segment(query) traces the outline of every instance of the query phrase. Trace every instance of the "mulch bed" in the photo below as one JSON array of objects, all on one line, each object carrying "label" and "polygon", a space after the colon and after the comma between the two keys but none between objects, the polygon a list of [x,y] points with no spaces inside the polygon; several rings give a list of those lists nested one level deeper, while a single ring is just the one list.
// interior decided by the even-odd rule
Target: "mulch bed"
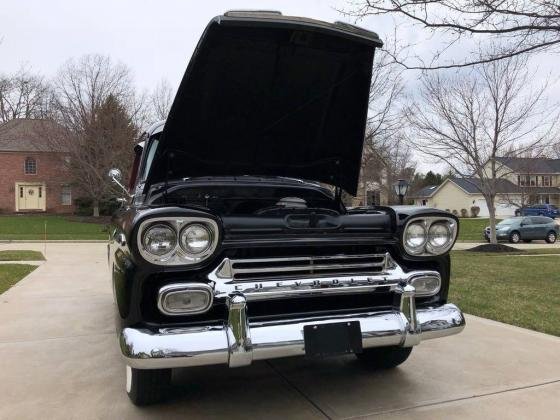
[{"label": "mulch bed", "polygon": [[502,244],[483,244],[466,250],[472,252],[495,253],[518,253],[523,251],[516,248]]}]

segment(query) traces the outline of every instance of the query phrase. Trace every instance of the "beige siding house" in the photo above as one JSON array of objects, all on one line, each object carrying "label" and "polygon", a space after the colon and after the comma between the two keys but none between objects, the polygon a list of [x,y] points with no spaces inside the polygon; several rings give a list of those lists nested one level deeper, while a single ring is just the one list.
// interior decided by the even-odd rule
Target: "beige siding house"
[{"label": "beige siding house", "polygon": [[[524,158],[497,158],[498,173],[502,178],[498,180],[497,187],[496,214],[500,217],[512,216],[519,207],[533,204],[546,203],[560,206],[560,159]],[[429,186],[411,194],[410,198],[414,200],[415,205],[432,207],[445,210],[455,211],[460,215],[463,208],[470,214],[471,207],[476,206],[480,208],[479,217],[485,217],[489,214],[487,205],[480,191],[480,181],[476,178],[448,178],[440,186]]]}]

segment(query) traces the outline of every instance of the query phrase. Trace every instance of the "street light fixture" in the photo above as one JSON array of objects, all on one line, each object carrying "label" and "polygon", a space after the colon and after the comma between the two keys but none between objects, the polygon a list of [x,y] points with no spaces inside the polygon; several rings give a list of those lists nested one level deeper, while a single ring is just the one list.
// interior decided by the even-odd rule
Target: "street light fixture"
[{"label": "street light fixture", "polygon": [[409,183],[405,180],[403,179],[399,179],[393,186],[394,190],[396,194],[399,198],[399,204],[403,206],[404,200],[404,196],[405,196],[407,192],[409,187]]}]

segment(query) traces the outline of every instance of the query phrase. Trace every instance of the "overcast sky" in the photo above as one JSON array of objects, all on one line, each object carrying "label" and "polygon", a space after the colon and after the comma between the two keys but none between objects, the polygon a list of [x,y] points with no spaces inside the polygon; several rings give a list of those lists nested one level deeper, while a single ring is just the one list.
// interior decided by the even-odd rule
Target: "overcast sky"
[{"label": "overcast sky", "polygon": [[[348,2],[344,0],[174,0],[157,1],[153,0],[0,0],[0,73],[11,73],[23,65],[48,77],[54,76],[57,70],[67,59],[90,53],[105,54],[127,65],[132,70],[137,86],[141,89],[151,90],[161,79],[167,79],[173,87],[177,87],[196,44],[205,26],[211,18],[231,9],[265,9],[280,10],[283,14],[305,16],[327,21],[343,20],[352,21],[337,11],[348,7]],[[419,28],[399,26],[398,35],[402,42],[416,42],[415,54],[434,48],[433,41],[419,42],[426,33]],[[390,17],[371,17],[357,24],[377,32],[385,41],[393,35],[395,23]],[[558,77],[560,62],[559,55],[543,54],[531,60],[531,66],[540,66],[538,81],[547,74]],[[560,83],[550,87],[551,97],[560,98]],[[405,77],[412,83],[417,79],[409,71]],[[460,56],[463,50],[457,49],[452,55]],[[419,167],[424,170],[427,166],[423,163]]]},{"label": "overcast sky", "polygon": [[267,9],[280,10],[285,14],[311,17],[328,21],[341,20],[342,16],[334,8],[347,6],[345,2],[334,0],[257,0],[213,1],[167,0],[163,1],[141,0],[94,0],[86,1],[64,0],[20,0],[14,1],[2,0],[0,11],[0,37],[4,39],[0,47],[0,72],[12,72],[24,64],[48,76],[54,75],[59,66],[70,57],[91,53],[106,54],[128,65],[133,71],[138,87],[151,89],[161,78],[167,78],[175,87],[179,82],[194,48],[205,26],[211,18],[231,9]]}]

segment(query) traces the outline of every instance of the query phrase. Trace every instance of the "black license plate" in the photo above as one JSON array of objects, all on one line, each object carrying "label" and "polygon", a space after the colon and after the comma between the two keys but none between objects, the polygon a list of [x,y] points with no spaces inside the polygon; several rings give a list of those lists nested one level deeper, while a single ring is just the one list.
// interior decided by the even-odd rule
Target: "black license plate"
[{"label": "black license plate", "polygon": [[362,341],[361,330],[359,321],[344,322],[310,325],[304,326],[304,334],[305,352],[307,357],[321,357],[351,353],[362,353]]}]

